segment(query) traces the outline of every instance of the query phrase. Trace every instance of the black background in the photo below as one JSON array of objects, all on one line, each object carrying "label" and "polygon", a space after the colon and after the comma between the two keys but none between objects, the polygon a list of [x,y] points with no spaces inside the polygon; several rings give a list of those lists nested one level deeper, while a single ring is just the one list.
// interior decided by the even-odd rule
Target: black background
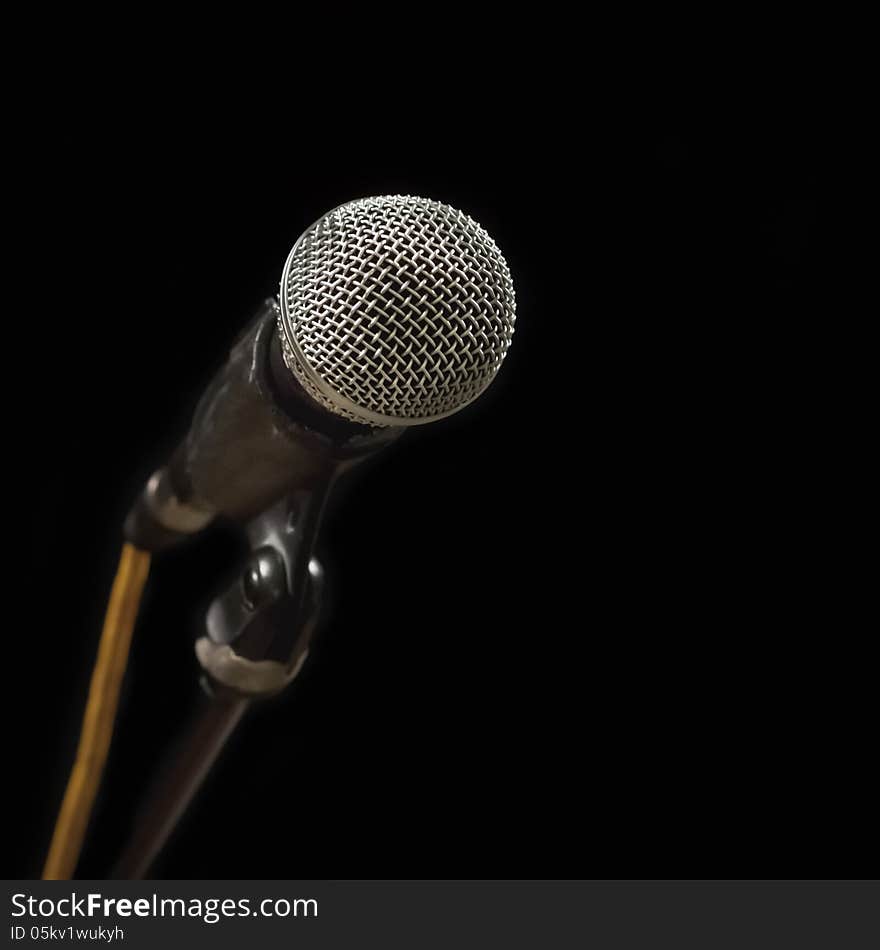
[{"label": "black background", "polygon": [[[254,100],[200,81],[158,97],[149,82],[121,107],[105,74],[84,93],[54,89],[52,134],[34,133],[31,166],[19,185],[31,208],[22,243],[34,271],[19,350],[42,353],[15,386],[10,438],[15,460],[12,596],[22,615],[8,655],[6,875],[38,875],[75,746],[88,678],[129,502],[182,434],[199,393],[260,301],[275,291],[287,250],[306,225],[337,204],[366,194],[416,193],[465,209],[489,230],[507,257],[517,289],[518,325],[511,353],[491,391],[457,417],[414,431],[354,476],[334,505],[319,547],[332,586],[321,633],[305,670],[290,691],[251,714],[155,870],[162,877],[456,877],[805,876],[859,872],[864,758],[853,728],[864,714],[863,700],[839,687],[849,656],[792,615],[813,595],[793,578],[791,552],[809,532],[788,451],[810,421],[810,399],[798,387],[821,265],[823,134],[809,104],[784,95],[756,111],[728,99],[689,103],[579,79],[575,63],[568,75],[539,86],[528,76],[473,86],[384,90],[375,76],[361,92],[372,108],[339,113],[339,89],[314,76],[315,112],[255,110]],[[195,696],[197,668],[192,649],[207,603],[225,582],[241,553],[234,531],[221,526],[154,562],[113,748],[79,876],[102,877],[119,850],[138,799]]]}]

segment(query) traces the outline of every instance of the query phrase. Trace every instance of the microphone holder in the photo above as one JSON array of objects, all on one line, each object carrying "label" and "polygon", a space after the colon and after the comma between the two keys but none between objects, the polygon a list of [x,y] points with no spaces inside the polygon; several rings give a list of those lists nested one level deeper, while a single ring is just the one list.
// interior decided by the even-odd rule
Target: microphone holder
[{"label": "microphone holder", "polygon": [[206,634],[196,642],[196,653],[204,672],[201,682],[203,693],[188,729],[167,762],[134,823],[134,829],[110,877],[118,879],[143,879],[207,776],[226,743],[254,699],[277,694],[295,678],[305,659],[317,623],[324,573],[312,553],[327,496],[333,481],[332,477],[307,489],[295,491],[247,524],[246,532],[251,554],[232,584],[211,603],[206,616]]}]

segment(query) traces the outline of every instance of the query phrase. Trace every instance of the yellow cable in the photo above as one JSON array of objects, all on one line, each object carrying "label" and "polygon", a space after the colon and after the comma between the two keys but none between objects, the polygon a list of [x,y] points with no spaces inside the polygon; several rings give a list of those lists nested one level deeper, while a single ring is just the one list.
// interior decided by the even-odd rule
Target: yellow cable
[{"label": "yellow cable", "polygon": [[124,675],[133,630],[150,563],[150,554],[125,542],[111,592],[88,696],[77,753],[57,820],[42,876],[43,880],[66,880],[71,878],[75,870],[109,750],[122,680]]}]

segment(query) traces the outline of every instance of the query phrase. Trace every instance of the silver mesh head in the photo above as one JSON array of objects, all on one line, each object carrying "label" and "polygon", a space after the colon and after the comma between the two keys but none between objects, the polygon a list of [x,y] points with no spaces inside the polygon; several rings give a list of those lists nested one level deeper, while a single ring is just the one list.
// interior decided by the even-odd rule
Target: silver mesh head
[{"label": "silver mesh head", "polygon": [[489,234],[468,216],[444,204],[419,197],[389,196],[360,199],[331,210],[301,236],[288,257],[281,280],[279,326],[285,363],[309,394],[332,413],[372,426],[421,424],[452,414],[476,398],[491,383],[509,347],[515,322],[515,296],[507,264]]}]

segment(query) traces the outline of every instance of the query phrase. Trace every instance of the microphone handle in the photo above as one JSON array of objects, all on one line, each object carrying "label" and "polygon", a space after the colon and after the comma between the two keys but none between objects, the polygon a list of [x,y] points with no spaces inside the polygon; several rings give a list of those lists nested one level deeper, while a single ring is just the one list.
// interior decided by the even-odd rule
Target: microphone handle
[{"label": "microphone handle", "polygon": [[126,520],[125,538],[142,549],[157,551],[204,527],[218,514],[244,524],[268,508],[278,499],[294,490],[310,490],[331,480],[363,458],[399,437],[404,428],[371,428],[334,416],[310,400],[284,364],[277,335],[275,301],[268,298],[232,347],[228,359],[200,399],[187,436],[175,452],[167,468],[155,474]]}]

